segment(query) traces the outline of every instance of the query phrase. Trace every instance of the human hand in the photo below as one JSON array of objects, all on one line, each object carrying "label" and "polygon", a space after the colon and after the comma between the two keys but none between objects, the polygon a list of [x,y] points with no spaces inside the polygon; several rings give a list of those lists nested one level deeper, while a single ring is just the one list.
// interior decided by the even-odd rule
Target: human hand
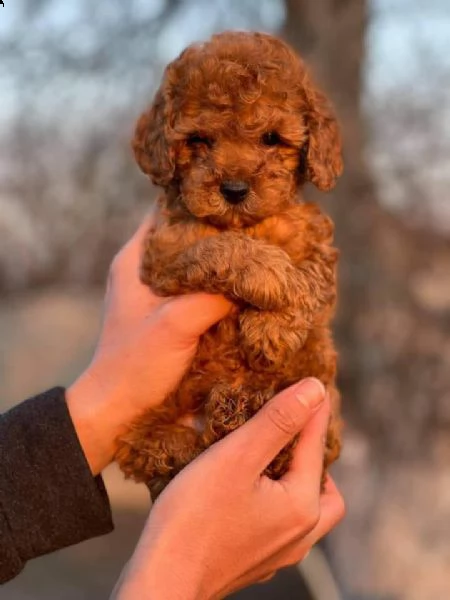
[{"label": "human hand", "polygon": [[126,426],[146,410],[161,403],[170,391],[176,387],[195,354],[199,338],[208,328],[227,314],[232,305],[222,297],[199,293],[175,298],[160,298],[140,282],[139,275],[142,247],[147,232],[155,226],[155,216],[151,216],[141,226],[133,237],[115,257],[111,266],[104,305],[103,324],[92,361],[86,370],[66,392],[68,407],[83,449],[93,474],[97,474],[113,459],[115,438],[126,430]]},{"label": "human hand", "polygon": [[[314,544],[340,521],[344,514],[343,500],[331,478],[327,477],[325,489],[321,494],[321,483],[326,432],[331,408],[322,385],[316,380],[308,379],[281,392],[244,425],[211,447],[176,476],[155,503],[135,552],[121,576],[112,597],[116,600],[217,600],[252,583],[269,579],[278,569],[298,562],[304,558]],[[282,479],[274,481],[261,474],[278,452],[301,431],[290,469]]]}]

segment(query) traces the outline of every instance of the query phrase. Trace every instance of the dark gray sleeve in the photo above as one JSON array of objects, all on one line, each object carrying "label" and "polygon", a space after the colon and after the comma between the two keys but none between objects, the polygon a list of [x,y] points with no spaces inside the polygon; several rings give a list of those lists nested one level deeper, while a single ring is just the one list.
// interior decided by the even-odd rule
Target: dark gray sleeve
[{"label": "dark gray sleeve", "polygon": [[109,501],[101,476],[94,478],[91,473],[69,414],[63,388],[55,388],[22,403],[0,416],[0,584],[10,579],[21,571],[27,560],[111,531],[113,527]]}]

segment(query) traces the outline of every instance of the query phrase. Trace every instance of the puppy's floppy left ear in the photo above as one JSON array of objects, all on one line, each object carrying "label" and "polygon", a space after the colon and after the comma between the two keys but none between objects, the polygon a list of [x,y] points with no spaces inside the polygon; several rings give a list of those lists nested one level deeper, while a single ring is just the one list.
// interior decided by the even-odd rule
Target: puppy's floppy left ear
[{"label": "puppy's floppy left ear", "polygon": [[172,130],[170,121],[171,111],[171,105],[163,82],[155,97],[153,104],[148,111],[141,115],[137,123],[132,145],[137,162],[143,172],[150,176],[155,185],[167,186],[173,178],[175,170],[175,154],[171,139]]},{"label": "puppy's floppy left ear", "polygon": [[316,88],[311,83],[305,90],[307,105],[306,123],[309,135],[307,143],[305,179],[312,182],[317,188],[323,191],[328,191],[334,187],[337,179],[341,174],[343,169],[342,148],[339,126],[327,98]]}]

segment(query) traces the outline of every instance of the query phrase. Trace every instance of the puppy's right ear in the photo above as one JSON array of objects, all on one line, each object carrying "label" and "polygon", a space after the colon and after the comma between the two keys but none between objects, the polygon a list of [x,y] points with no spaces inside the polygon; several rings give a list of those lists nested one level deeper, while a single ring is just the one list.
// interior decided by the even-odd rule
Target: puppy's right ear
[{"label": "puppy's right ear", "polygon": [[152,107],[140,117],[137,123],[132,146],[138,164],[143,172],[150,176],[154,184],[166,187],[173,178],[175,170],[175,151],[171,143],[170,109],[169,102],[165,97],[164,91],[161,87],[155,97]]},{"label": "puppy's right ear", "polygon": [[343,168],[341,137],[338,123],[328,100],[323,93],[316,88],[314,84],[310,82],[304,88],[308,106],[306,120],[309,136],[305,147],[306,161],[306,179],[312,182],[319,190],[326,191],[331,190],[335,185],[337,178],[341,175]]}]

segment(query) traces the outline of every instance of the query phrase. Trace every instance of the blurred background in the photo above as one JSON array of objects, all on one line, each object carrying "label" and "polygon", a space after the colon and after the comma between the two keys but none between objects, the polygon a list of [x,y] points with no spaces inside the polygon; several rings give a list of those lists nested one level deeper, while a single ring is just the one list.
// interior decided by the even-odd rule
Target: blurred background
[{"label": "blurred background", "polygon": [[[49,0],[5,0],[0,9],[0,411],[54,384],[69,384],[89,359],[98,329],[106,270],[114,253],[129,236],[156,194],[134,164],[129,147],[136,116],[150,102],[164,66],[190,42],[224,29],[252,29],[278,33],[304,56],[334,103],[343,128],[346,170],[334,193],[325,196],[306,189],[307,196],[319,202],[335,219],[337,244],[341,250],[339,310],[335,328],[340,355],[340,380],[346,424],[344,454],[333,472],[347,498],[348,516],[324,545],[345,600],[448,600],[450,593],[450,203],[447,199],[450,182],[450,7],[447,0]],[[81,599],[107,598],[120,569],[131,552],[149,505],[145,490],[127,483],[113,467],[106,474],[117,525],[116,533],[30,563],[20,577],[0,590],[0,597],[10,600]],[[303,598],[300,591],[272,591],[271,598]],[[261,587],[253,598],[264,598]]]}]

